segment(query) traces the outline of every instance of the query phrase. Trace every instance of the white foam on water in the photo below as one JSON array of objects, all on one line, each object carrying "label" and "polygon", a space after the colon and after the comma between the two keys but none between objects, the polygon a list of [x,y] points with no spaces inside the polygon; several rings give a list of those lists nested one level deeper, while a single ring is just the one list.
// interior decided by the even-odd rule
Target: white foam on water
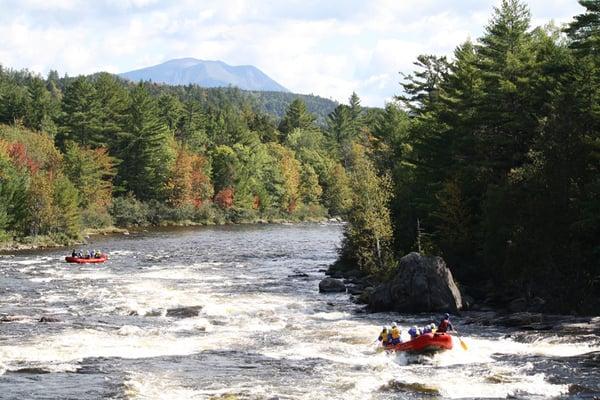
[{"label": "white foam on water", "polygon": [[131,255],[136,254],[135,252],[128,250],[111,250],[109,255],[111,256],[120,255]]},{"label": "white foam on water", "polygon": [[178,381],[177,377],[173,375],[156,376],[155,374],[147,373],[131,373],[124,383],[125,387],[125,395],[127,399],[134,400],[174,400],[197,399],[205,399],[201,392],[191,389],[183,387]]},{"label": "white foam on water", "polygon": [[189,268],[184,268],[180,266],[173,266],[168,268],[160,267],[154,267],[143,271],[137,274],[137,278],[142,279],[176,280],[182,280],[186,279],[191,280],[198,280],[204,278],[200,273]]},{"label": "white foam on water", "polygon": [[[62,278],[66,280],[72,281],[77,280],[105,280],[117,278],[114,274],[109,272],[105,270],[95,269],[97,270],[73,270],[68,273],[63,275]],[[101,266],[97,268],[102,268]]]},{"label": "white foam on water", "polygon": [[47,283],[52,281],[56,279],[55,278],[47,277],[45,278],[30,278],[29,281],[36,283]]},{"label": "white foam on water", "polygon": [[333,311],[335,312],[319,312],[312,315],[311,318],[329,321],[342,320],[347,320],[350,316],[350,314],[346,312],[337,312]]},{"label": "white foam on water", "polygon": [[20,260],[11,259],[9,260],[0,260],[0,263],[11,264],[16,264],[20,265],[29,266],[44,263],[50,260],[52,260],[52,258],[44,257],[37,257],[39,258],[35,258]]},{"label": "white foam on water", "polygon": [[218,337],[213,340],[206,340],[201,336],[179,337],[154,328],[148,330],[132,325],[125,325],[114,331],[107,332],[89,329],[77,330],[68,330],[59,334],[35,338],[35,342],[18,345],[0,346],[0,360],[8,365],[35,364],[55,364],[76,362],[86,357],[119,357],[132,359],[173,355],[187,355],[206,350],[216,350],[224,347]]}]

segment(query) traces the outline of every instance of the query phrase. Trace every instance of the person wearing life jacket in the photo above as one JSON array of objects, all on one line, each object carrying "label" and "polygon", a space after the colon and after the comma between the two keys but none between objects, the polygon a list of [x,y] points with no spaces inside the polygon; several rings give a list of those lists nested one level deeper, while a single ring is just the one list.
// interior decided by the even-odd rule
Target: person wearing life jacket
[{"label": "person wearing life jacket", "polygon": [[422,333],[422,334],[431,333],[432,333],[434,328],[435,328],[435,324],[433,327],[429,324],[427,325],[426,325],[421,329]]},{"label": "person wearing life jacket", "polygon": [[401,339],[400,338],[401,332],[398,328],[396,323],[394,322],[392,323],[391,334],[391,344],[394,345],[401,343]]},{"label": "person wearing life jacket", "polygon": [[444,333],[448,331],[453,331],[454,329],[449,319],[449,314],[445,313],[443,318],[438,326],[437,331],[437,332],[442,333]]},{"label": "person wearing life jacket", "polygon": [[381,345],[385,347],[386,346],[388,345],[389,340],[388,336],[389,336],[388,328],[385,326],[383,326],[380,334],[377,339],[377,340],[381,342]]},{"label": "person wearing life jacket", "polygon": [[408,330],[408,332],[411,337],[411,339],[415,339],[417,337],[422,333],[420,331],[415,325]]}]

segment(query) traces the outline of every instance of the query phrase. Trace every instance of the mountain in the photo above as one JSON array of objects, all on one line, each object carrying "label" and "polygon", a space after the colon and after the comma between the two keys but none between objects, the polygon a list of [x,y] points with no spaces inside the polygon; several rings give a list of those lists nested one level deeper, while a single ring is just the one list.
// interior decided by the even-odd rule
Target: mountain
[{"label": "mountain", "polygon": [[209,61],[190,58],[184,58],[170,60],[161,64],[119,74],[120,77],[133,81],[149,81],[174,85],[182,85],[195,84],[205,87],[222,87],[233,86],[245,90],[287,92],[289,91],[269,77],[257,68],[251,65],[231,66],[221,61]]}]

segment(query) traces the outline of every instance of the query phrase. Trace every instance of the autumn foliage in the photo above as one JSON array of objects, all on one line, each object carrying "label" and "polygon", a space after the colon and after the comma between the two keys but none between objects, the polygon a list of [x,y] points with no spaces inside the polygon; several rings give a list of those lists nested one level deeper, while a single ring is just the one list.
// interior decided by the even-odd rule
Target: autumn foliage
[{"label": "autumn foliage", "polygon": [[217,193],[214,198],[214,203],[223,209],[227,209],[232,207],[234,203],[234,190],[230,187],[226,187]]},{"label": "autumn foliage", "polygon": [[206,173],[207,161],[202,155],[191,152],[181,145],[178,149],[177,155],[169,184],[170,194],[169,202],[174,206],[192,205],[195,207],[199,207],[212,196],[212,185],[210,179]]}]

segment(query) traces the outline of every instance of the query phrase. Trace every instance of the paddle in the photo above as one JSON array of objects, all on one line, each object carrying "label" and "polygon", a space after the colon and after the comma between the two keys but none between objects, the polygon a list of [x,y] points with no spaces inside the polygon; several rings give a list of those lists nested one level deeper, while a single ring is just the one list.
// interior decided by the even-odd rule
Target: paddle
[{"label": "paddle", "polygon": [[455,331],[460,343],[461,347],[466,351],[468,350],[468,346],[467,345],[462,339],[459,334],[457,330],[453,330]]}]

